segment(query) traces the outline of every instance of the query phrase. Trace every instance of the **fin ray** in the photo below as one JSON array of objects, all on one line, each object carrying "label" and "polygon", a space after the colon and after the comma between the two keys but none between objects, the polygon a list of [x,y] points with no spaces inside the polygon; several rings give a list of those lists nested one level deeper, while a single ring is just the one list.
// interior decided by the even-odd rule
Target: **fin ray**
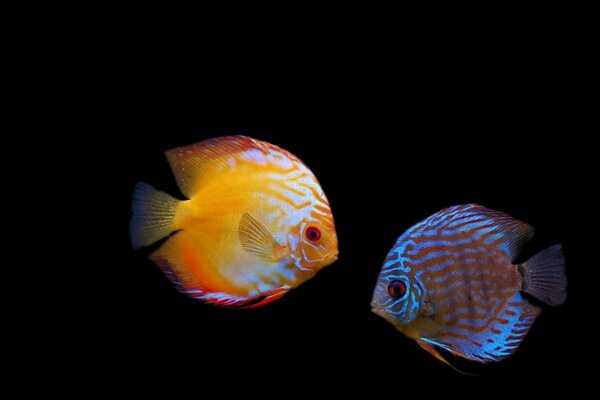
[{"label": "fin ray", "polygon": [[174,231],[174,226],[176,211],[178,205],[180,201],[164,192],[156,190],[153,186],[143,182],[137,182],[132,197],[132,207],[133,213],[130,225],[130,236],[133,248],[137,249],[141,247],[148,246],[157,241],[167,236]]},{"label": "fin ray", "polygon": [[519,265],[518,268],[523,277],[522,290],[530,294],[540,300],[550,305],[557,306],[563,303],[566,298],[566,286],[567,282],[565,272],[565,260],[561,245],[555,245],[538,253],[524,263]]},{"label": "fin ray", "polygon": [[280,249],[284,246],[279,245],[267,228],[248,213],[244,213],[241,218],[238,227],[238,235],[243,249],[247,252],[255,256],[264,261],[269,262],[277,261],[276,255],[280,253]]},{"label": "fin ray", "polygon": [[212,294],[208,294],[202,298],[208,302],[230,308],[241,309],[248,309],[262,307],[282,297],[290,290],[290,286],[284,285],[284,286],[270,290],[248,298],[238,298],[231,296]]},{"label": "fin ray", "polygon": [[468,215],[479,216],[492,221],[498,228],[496,233],[487,239],[491,241],[497,241],[499,250],[503,251],[510,260],[514,262],[523,246],[529,242],[533,236],[535,230],[529,225],[516,219],[505,213],[489,209],[477,204],[465,204],[467,205],[455,206],[441,212],[442,214],[452,209],[453,215],[452,219],[463,218]]},{"label": "fin ray", "polygon": [[227,136],[209,139],[192,145],[173,149],[165,152],[166,156],[181,192],[190,199],[208,182],[214,179],[219,175],[231,169],[230,160],[240,160],[240,154],[253,149],[266,154],[267,150],[264,144],[246,136]]},{"label": "fin ray", "polygon": [[185,233],[184,231],[180,231],[169,238],[164,244],[149,257],[153,261],[157,264],[176,288],[179,291],[193,298],[193,293],[203,294],[204,290],[201,287],[200,283],[191,271],[185,260],[182,247],[182,243]]},{"label": "fin ray", "polygon": [[435,347],[438,346],[450,352],[455,353],[448,347],[436,341],[429,339],[425,338],[421,338],[416,340],[417,344],[435,358],[447,365],[455,371],[465,375],[473,376],[477,376],[477,375],[465,372],[459,369],[454,366],[439,353]]}]

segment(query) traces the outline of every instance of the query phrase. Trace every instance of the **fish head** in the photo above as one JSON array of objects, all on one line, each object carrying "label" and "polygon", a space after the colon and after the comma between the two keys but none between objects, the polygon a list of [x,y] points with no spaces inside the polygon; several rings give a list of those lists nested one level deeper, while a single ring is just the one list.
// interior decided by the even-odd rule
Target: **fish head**
[{"label": "fish head", "polygon": [[316,218],[312,217],[301,221],[297,230],[298,250],[298,255],[304,268],[308,268],[312,270],[317,270],[326,266],[337,260],[339,252],[338,249],[338,241],[332,216],[331,214]]},{"label": "fish head", "polygon": [[409,269],[404,267],[401,259],[394,258],[392,261],[388,256],[378,278],[371,303],[372,312],[383,318],[399,329],[409,324],[415,320],[419,314],[422,301],[422,288],[416,280],[410,273]]}]

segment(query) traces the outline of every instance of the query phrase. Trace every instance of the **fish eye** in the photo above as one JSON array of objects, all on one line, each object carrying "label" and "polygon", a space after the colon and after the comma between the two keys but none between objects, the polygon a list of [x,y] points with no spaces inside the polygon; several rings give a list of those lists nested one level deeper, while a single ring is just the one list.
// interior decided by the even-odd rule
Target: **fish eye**
[{"label": "fish eye", "polygon": [[316,242],[320,239],[321,235],[321,231],[316,227],[311,227],[308,227],[305,233],[306,238],[312,242]]},{"label": "fish eye", "polygon": [[388,291],[391,296],[395,298],[399,298],[405,295],[406,291],[406,284],[402,281],[398,280],[394,280],[389,283],[388,287]]}]

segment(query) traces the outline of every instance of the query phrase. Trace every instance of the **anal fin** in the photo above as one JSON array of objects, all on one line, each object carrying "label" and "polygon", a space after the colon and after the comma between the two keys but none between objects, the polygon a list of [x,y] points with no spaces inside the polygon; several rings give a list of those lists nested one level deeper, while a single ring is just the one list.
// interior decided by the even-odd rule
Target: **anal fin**
[{"label": "anal fin", "polygon": [[440,361],[447,365],[455,371],[465,375],[474,376],[478,376],[475,374],[467,373],[459,369],[454,366],[439,353],[435,346],[438,346],[450,352],[454,352],[449,348],[436,341],[426,338],[421,338],[416,340],[417,344],[426,351],[434,357]]},{"label": "anal fin", "polygon": [[222,293],[208,293],[198,297],[209,303],[229,308],[238,309],[248,309],[262,307],[280,298],[288,292],[291,288],[285,284],[284,286],[267,291],[251,297],[238,297],[229,295]]},{"label": "anal fin", "polygon": [[180,292],[192,297],[198,297],[195,295],[202,295],[203,291],[199,289],[200,286],[198,280],[194,276],[189,265],[185,261],[184,250],[185,232],[179,231],[172,236],[160,247],[148,258],[156,263],[171,282]]}]

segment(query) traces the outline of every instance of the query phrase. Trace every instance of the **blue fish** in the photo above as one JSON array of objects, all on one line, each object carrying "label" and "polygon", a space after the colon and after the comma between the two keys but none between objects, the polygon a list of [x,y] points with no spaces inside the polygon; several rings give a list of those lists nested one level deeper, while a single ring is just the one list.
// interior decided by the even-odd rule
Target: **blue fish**
[{"label": "blue fish", "polygon": [[380,273],[371,304],[373,312],[387,320],[395,327],[441,361],[450,365],[437,350],[441,348],[458,356],[484,363],[498,361],[510,355],[516,350],[540,312],[541,308],[529,302],[522,293],[526,293],[548,304],[555,306],[562,304],[566,297],[565,263],[561,245],[555,245],[539,253],[524,263],[514,264],[522,248],[533,236],[532,227],[505,214],[477,205],[471,204],[451,207],[441,211],[418,223],[401,236],[387,256]]}]

